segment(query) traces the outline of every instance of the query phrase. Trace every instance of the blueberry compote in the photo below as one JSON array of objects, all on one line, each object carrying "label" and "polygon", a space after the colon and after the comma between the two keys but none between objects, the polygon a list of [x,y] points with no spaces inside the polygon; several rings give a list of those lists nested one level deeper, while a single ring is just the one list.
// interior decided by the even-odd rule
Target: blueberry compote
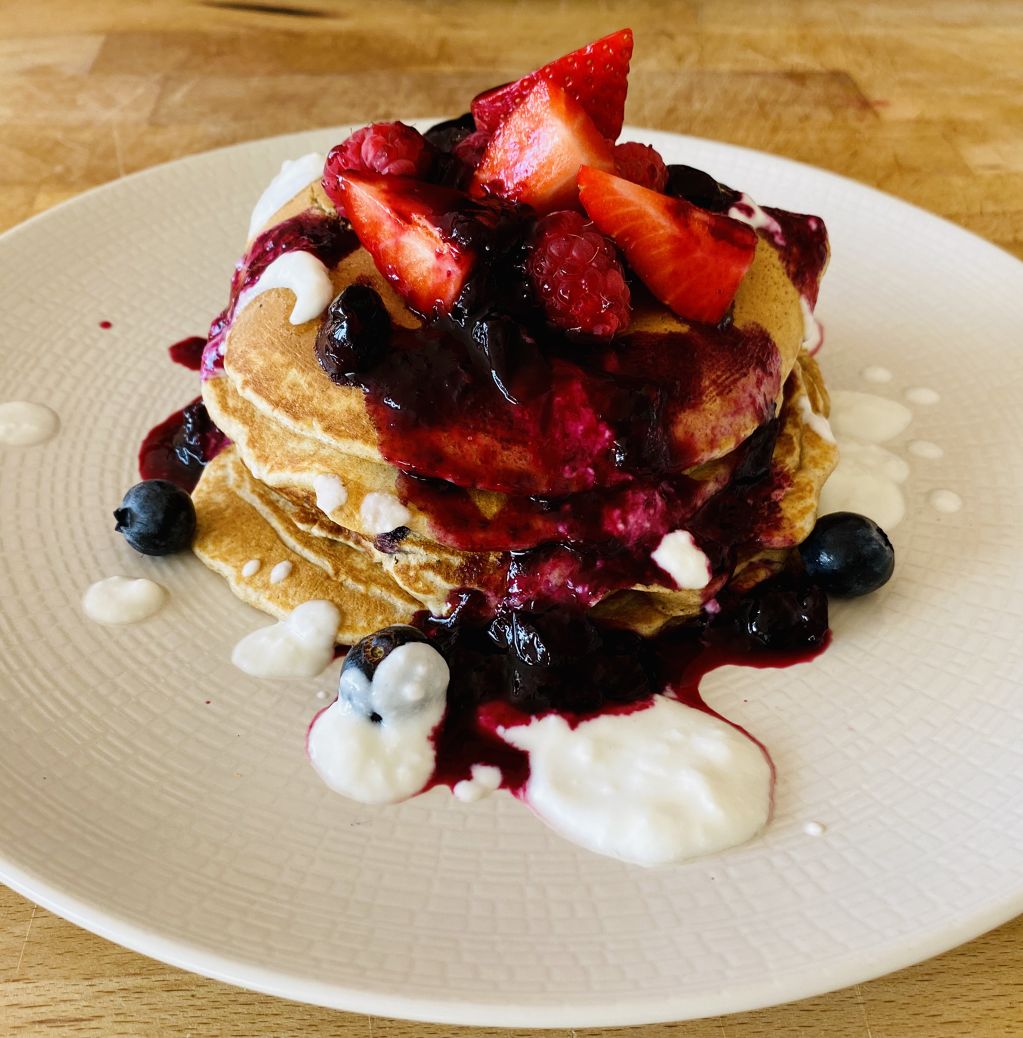
[{"label": "blueberry compote", "polygon": [[207,344],[202,357],[201,371],[203,378],[214,377],[222,371],[224,340],[236,313],[239,300],[245,290],[252,287],[270,264],[284,254],[295,251],[309,252],[330,268],[358,246],[358,242],[346,222],[334,215],[309,209],[262,232],[252,243],[245,255],[238,261],[231,283],[228,304],[211,323]]},{"label": "blueberry compote", "polygon": [[829,636],[826,596],[808,583],[797,568],[769,580],[743,596],[722,595],[720,611],[696,623],[670,628],[654,637],[643,637],[578,611],[555,607],[541,610],[504,610],[492,617],[479,595],[462,592],[447,620],[421,614],[413,621],[445,657],[451,672],[447,711],[436,738],[437,764],[432,784],[450,786],[470,776],[473,763],[501,767],[504,787],[519,792],[529,776],[528,756],[505,743],[496,733],[496,727],[527,723],[530,717],[558,712],[574,725],[604,713],[645,708],[654,694],[667,693],[698,709],[707,709],[698,691],[702,676],[721,665],[780,667],[812,659],[826,646]]},{"label": "blueberry compote", "polygon": [[190,492],[195,486],[206,464],[216,456],[230,441],[215,425],[209,415],[201,398],[197,398],[184,408],[175,412],[148,433],[139,450],[138,461],[140,474],[143,479],[165,479]]}]

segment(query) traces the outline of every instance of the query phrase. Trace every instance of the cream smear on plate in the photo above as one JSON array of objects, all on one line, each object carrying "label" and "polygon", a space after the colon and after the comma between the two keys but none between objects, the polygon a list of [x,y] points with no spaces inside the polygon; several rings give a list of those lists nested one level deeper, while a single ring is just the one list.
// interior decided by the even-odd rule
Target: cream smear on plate
[{"label": "cream smear on plate", "polygon": [[58,415],[51,409],[42,404],[26,401],[8,401],[0,404],[0,445],[9,446],[33,446],[43,443],[55,436],[59,429],[60,423]]},{"label": "cream smear on plate", "polygon": [[324,600],[311,600],[296,607],[285,619],[252,632],[239,641],[232,652],[232,663],[245,673],[261,678],[308,678],[317,676],[332,662],[340,614],[336,606]]},{"label": "cream smear on plate", "polygon": [[592,851],[635,864],[650,866],[669,864],[731,848],[752,838],[766,824],[771,810],[773,770],[763,749],[733,724],[664,695],[656,695],[650,706],[629,712],[598,715],[573,726],[561,715],[551,714],[498,732],[508,743],[529,753],[530,774],[521,796],[534,812],[560,835]]},{"label": "cream smear on plate", "polygon": [[85,591],[82,601],[83,610],[88,618],[103,625],[121,625],[135,623],[153,616],[164,604],[167,594],[162,586],[145,578],[132,578],[118,575],[103,579],[93,584]]},{"label": "cream smear on plate", "polygon": [[848,390],[836,390],[831,395],[830,425],[839,448],[839,464],[822,489],[819,511],[821,515],[839,511],[850,511],[868,516],[889,532],[904,518],[906,508],[902,485],[909,476],[910,466],[905,460],[881,445],[901,434],[912,420],[912,412],[901,403],[870,394]]}]

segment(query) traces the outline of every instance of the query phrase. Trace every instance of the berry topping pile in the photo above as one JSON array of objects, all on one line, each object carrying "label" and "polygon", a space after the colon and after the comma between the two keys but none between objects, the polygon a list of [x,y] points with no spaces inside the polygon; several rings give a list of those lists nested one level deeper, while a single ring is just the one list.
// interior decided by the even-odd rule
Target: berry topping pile
[{"label": "berry topping pile", "polygon": [[[473,322],[495,310],[517,322],[535,340],[548,332],[606,342],[627,331],[631,296],[638,282],[685,321],[715,324],[726,314],[754,254],[756,232],[725,214],[727,190],[708,177],[694,185],[681,167],[668,167],[653,146],[620,141],[633,45],[631,30],[623,29],[511,82],[478,95],[465,115],[439,123],[423,134],[400,122],[382,122],[361,128],[331,150],[323,171],[323,188],[381,271],[410,308],[430,321],[452,316],[471,331]],[[496,256],[483,254],[473,225],[489,225],[485,209],[496,202],[514,209],[514,234],[497,249],[508,262],[497,262],[505,284],[527,288],[510,303],[492,275]],[[471,286],[471,299],[459,298]]]}]

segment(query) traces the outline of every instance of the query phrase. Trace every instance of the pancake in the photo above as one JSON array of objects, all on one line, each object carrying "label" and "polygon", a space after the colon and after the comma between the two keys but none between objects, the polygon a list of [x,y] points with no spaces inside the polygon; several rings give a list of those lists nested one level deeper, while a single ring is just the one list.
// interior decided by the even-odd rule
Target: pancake
[{"label": "pancake", "polygon": [[[226,578],[234,594],[243,601],[280,619],[308,600],[327,600],[337,606],[341,617],[336,640],[342,644],[352,644],[369,632],[386,625],[408,622],[422,604],[399,588],[384,571],[355,550],[349,549],[343,568],[343,579],[336,580],[282,543],[271,526],[231,488],[230,471],[236,455],[230,447],[208,463],[193,493],[198,523],[192,550],[208,567]],[[271,580],[272,567],[281,562],[291,562],[292,569],[287,578],[275,584]],[[260,562],[258,572],[245,577],[245,564],[254,559]]]},{"label": "pancake", "polygon": [[[364,386],[335,384],[318,364],[314,345],[323,317],[292,326],[293,293],[278,287],[256,295],[231,319],[224,346],[223,374],[203,382],[203,399],[210,416],[235,444],[208,467],[194,494],[200,525],[195,552],[228,580],[238,596],[278,617],[309,598],[325,598],[342,609],[342,639],[348,642],[424,608],[443,616],[457,590],[480,590],[492,606],[531,607],[528,569],[549,550],[598,551],[579,571],[535,572],[541,597],[578,594],[601,617],[644,634],[697,617],[726,583],[747,589],[777,573],[813,527],[821,487],[838,459],[827,425],[828,399],[816,363],[802,349],[806,293],[815,298],[820,270],[796,284],[793,261],[761,235],[727,321],[716,327],[689,325],[636,286],[629,329],[612,344],[546,360],[548,378],[532,401],[512,404],[496,393],[489,376],[461,367],[444,350],[466,349],[455,340],[433,340],[357,243],[327,271],[335,294],[357,282],[378,292],[402,346],[391,345],[385,364],[398,372],[406,365],[414,394],[417,379],[446,391],[448,374],[473,384],[448,434],[442,416],[412,413],[399,438],[384,426],[394,418]],[[643,509],[629,511],[630,493],[653,507],[673,500],[672,526],[707,536],[706,519],[743,464],[752,437],[776,416],[778,429],[749,542],[717,546],[727,559],[704,590],[676,589],[670,577],[651,563]],[[615,427],[600,424],[629,400],[646,401],[662,442],[656,468],[639,479],[623,469]],[[634,552],[640,580],[591,581],[585,565],[597,565],[602,541]],[[317,183],[292,197],[267,223],[333,217],[333,207]],[[385,532],[366,506],[374,494],[392,502],[401,525]],[[291,577],[271,585],[269,560],[293,562]],[[317,494],[324,476],[339,480],[344,493]],[[241,575],[246,562],[255,556],[267,562],[252,578]],[[576,453],[576,427],[597,431]],[[432,451],[405,450],[429,432]]]},{"label": "pancake", "polygon": [[[688,392],[693,402],[674,415],[669,435],[695,466],[721,457],[744,441],[763,422],[766,410],[780,399],[781,388],[799,354],[803,333],[803,313],[798,293],[776,250],[762,239],[736,297],[734,327],[739,330],[763,329],[766,357],[757,365],[723,332],[698,332],[664,307],[648,299],[636,308],[628,335],[614,346],[618,356],[630,357],[649,336],[675,335],[684,343],[695,384]],[[348,456],[384,463],[377,430],[366,408],[365,393],[357,387],[333,385],[316,362],[314,347],[319,322],[311,321],[295,326],[287,323],[295,298],[285,290],[275,289],[258,296],[238,314],[228,333],[223,367],[234,391],[271,421]],[[413,329],[418,323],[374,265],[362,247],[347,255],[329,272],[336,293],[357,281],[369,285],[381,295],[395,325]],[[480,458],[492,451],[514,467],[529,468],[530,458],[507,459],[506,430],[473,429],[473,450]],[[536,493],[550,492],[551,487],[534,487]]]}]

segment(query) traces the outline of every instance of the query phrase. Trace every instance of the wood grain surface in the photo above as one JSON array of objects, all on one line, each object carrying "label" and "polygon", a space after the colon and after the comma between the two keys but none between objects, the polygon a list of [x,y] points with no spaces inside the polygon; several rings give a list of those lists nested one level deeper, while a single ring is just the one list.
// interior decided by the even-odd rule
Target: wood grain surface
[{"label": "wood grain surface", "polygon": [[[344,122],[463,111],[468,96],[626,23],[636,29],[637,43],[627,116],[632,123],[715,138],[789,156],[851,176],[934,211],[1023,257],[1023,2],[970,0],[900,3],[814,0],[635,2],[340,2],[300,0],[117,3],[111,0],[0,0],[0,230],[105,181],[159,162],[242,140]],[[433,1026],[337,1013],[237,990],[146,959],[80,930],[0,887],[0,1035],[324,1035],[365,1038],[504,1035],[517,1032]],[[598,1032],[640,1038],[744,1038],[797,1035],[873,1038],[1023,1035],[1023,917],[951,953],[871,983],[786,1006],[705,1021]]]}]

